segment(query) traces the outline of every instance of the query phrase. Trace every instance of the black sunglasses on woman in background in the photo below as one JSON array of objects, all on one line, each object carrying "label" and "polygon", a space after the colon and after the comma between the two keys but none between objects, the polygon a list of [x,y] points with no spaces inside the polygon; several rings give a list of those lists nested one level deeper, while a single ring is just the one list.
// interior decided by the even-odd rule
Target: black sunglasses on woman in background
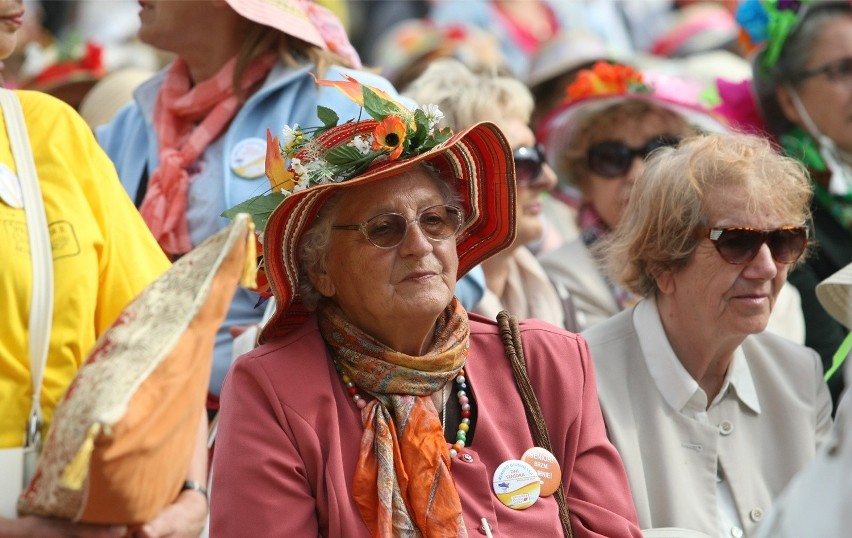
[{"label": "black sunglasses on woman in background", "polygon": [[650,153],[659,148],[676,146],[681,140],[677,137],[664,135],[653,138],[643,146],[636,148],[631,147],[620,141],[605,141],[590,146],[587,153],[588,164],[590,171],[599,176],[607,178],[617,178],[623,176],[629,172],[635,158],[645,159]]}]

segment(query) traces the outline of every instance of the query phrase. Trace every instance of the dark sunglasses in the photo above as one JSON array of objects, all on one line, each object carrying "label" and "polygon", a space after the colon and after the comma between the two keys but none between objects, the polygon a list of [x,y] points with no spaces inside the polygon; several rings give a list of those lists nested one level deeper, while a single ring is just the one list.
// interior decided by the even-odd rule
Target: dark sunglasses
[{"label": "dark sunglasses", "polygon": [[634,159],[638,157],[643,159],[656,149],[663,147],[675,147],[681,139],[671,136],[659,136],[654,138],[641,147],[633,148],[620,141],[606,141],[590,146],[587,152],[587,161],[590,171],[597,175],[607,178],[617,178],[626,175],[632,166]]},{"label": "dark sunglasses", "polygon": [[410,224],[416,223],[424,234],[432,241],[442,241],[455,235],[459,230],[463,221],[461,209],[455,206],[447,205],[437,205],[426,208],[419,213],[416,218],[409,221],[404,215],[397,213],[385,213],[377,215],[360,224],[346,225],[333,225],[331,229],[360,231],[371,244],[382,249],[389,249],[394,248],[401,244],[407,234]]},{"label": "dark sunglasses", "polygon": [[529,185],[539,178],[546,160],[544,149],[542,144],[537,144],[533,146],[523,146],[516,148],[513,152],[516,174],[516,180],[519,185]]},{"label": "dark sunglasses", "polygon": [[772,258],[779,263],[789,264],[798,260],[805,250],[808,243],[808,228],[804,226],[786,226],[773,230],[762,230],[746,227],[708,228],[702,229],[700,235],[711,240],[721,257],[728,263],[738,265],[747,264],[755,258],[764,242],[768,245]]},{"label": "dark sunglasses", "polygon": [[796,82],[817,76],[824,75],[832,82],[847,82],[852,81],[852,57],[845,57],[812,69],[803,71],[795,77]]}]

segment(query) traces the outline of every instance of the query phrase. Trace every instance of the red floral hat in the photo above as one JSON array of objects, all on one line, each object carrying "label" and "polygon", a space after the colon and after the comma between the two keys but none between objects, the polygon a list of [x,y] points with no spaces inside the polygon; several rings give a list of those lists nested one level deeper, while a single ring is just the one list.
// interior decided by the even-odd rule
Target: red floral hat
[{"label": "red floral hat", "polygon": [[347,189],[392,178],[422,163],[429,163],[445,181],[452,183],[460,195],[465,220],[456,238],[459,261],[458,276],[511,244],[515,236],[515,176],[511,147],[500,129],[492,123],[482,122],[453,135],[449,129],[438,130],[436,126],[442,115],[436,106],[430,105],[411,111],[379,90],[349,79],[345,81],[316,81],[322,85],[335,86],[364,108],[370,119],[339,124],[337,116],[331,109],[318,107],[318,116],[325,125],[315,128],[284,127],[281,141],[269,133],[266,166],[272,189],[264,195],[250,199],[225,212],[227,217],[244,211],[252,214],[258,228],[263,230],[259,282],[267,280],[270,287],[267,293],[276,297],[276,310],[260,334],[261,343],[282,336],[303,323],[310,313],[298,294],[301,239],[331,195]]}]

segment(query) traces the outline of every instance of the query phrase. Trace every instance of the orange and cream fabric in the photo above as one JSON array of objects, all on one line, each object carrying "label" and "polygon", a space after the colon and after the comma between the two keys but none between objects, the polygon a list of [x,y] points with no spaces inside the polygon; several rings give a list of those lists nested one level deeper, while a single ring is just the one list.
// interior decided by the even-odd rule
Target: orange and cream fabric
[{"label": "orange and cream fabric", "polygon": [[83,522],[132,525],[146,522],[175,499],[186,476],[204,406],[211,363],[210,358],[216,333],[248,260],[254,260],[254,238],[247,242],[251,219],[246,214],[183,257],[128,305],[109,329],[101,336],[57,407],[35,475],[17,502],[19,513],[62,518]]}]

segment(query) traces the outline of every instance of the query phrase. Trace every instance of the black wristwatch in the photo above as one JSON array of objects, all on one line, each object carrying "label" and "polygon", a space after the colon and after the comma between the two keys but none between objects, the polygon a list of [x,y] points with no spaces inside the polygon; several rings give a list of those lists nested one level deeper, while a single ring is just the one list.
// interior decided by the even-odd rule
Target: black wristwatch
[{"label": "black wristwatch", "polygon": [[209,503],[208,490],[198,482],[193,480],[185,480],[181,488],[181,491],[191,490],[196,491],[202,494]]}]

